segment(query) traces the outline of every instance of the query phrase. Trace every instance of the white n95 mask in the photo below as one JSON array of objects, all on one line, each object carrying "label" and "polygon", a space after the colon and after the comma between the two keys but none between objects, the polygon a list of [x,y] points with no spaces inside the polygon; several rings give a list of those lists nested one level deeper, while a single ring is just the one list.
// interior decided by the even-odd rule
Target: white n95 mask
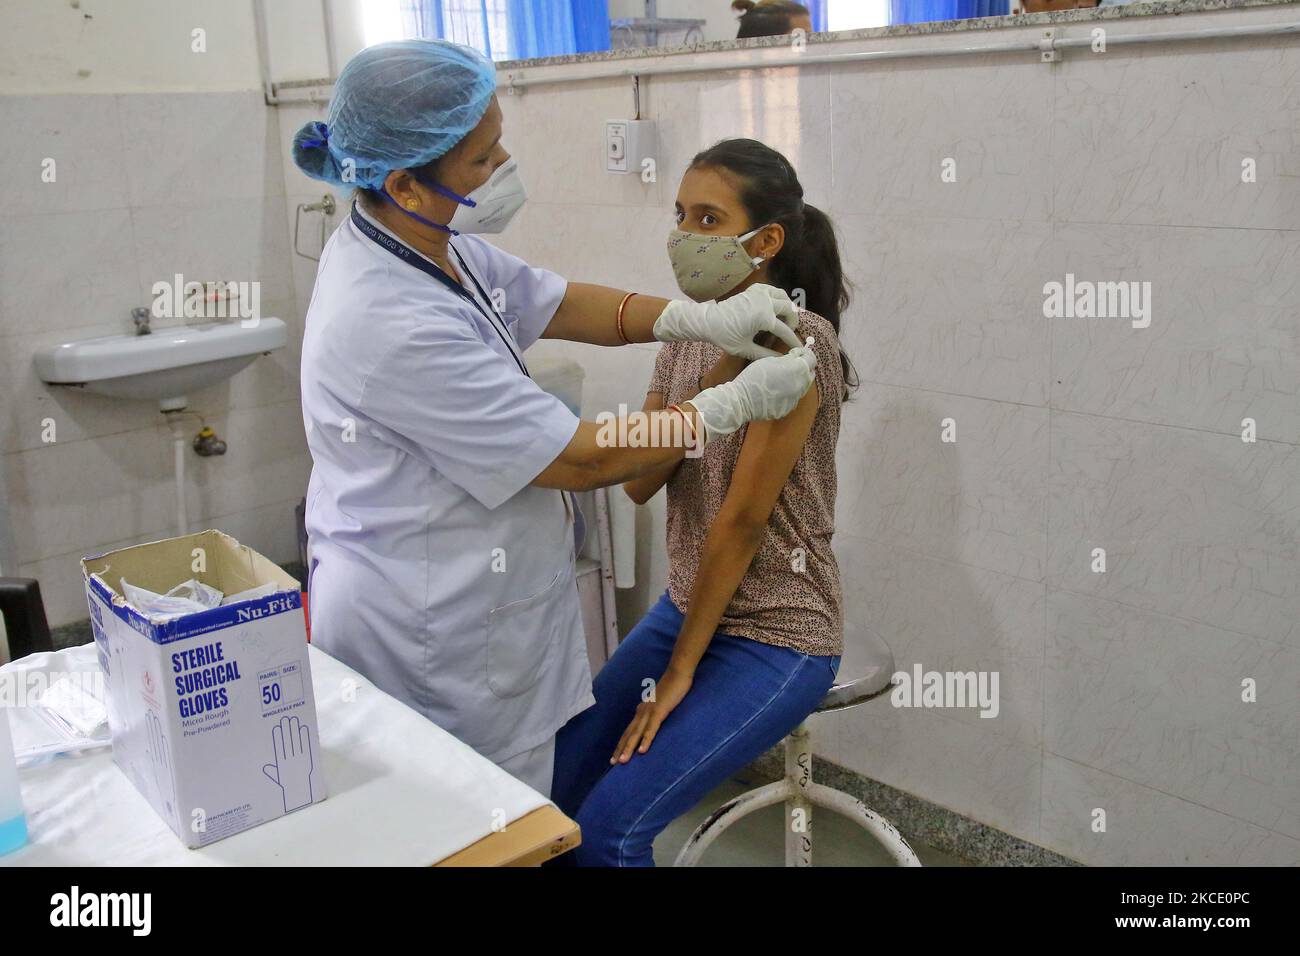
[{"label": "white n95 mask", "polygon": [[526,190],[519,176],[516,160],[512,157],[495,170],[486,183],[471,192],[464,198],[473,202],[472,206],[461,202],[447,226],[458,233],[493,234],[502,232],[526,200]]},{"label": "white n95 mask", "polygon": [[681,292],[696,302],[710,301],[730,292],[761,265],[765,258],[760,256],[751,257],[742,244],[765,227],[761,226],[741,236],[720,236],[692,233],[675,228],[669,236],[667,250]]}]

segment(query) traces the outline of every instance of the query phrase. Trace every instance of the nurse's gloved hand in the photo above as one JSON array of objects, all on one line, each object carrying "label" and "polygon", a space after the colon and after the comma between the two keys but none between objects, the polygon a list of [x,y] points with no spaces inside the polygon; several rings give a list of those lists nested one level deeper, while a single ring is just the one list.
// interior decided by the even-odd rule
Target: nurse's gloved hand
[{"label": "nurse's gloved hand", "polygon": [[782,418],[792,412],[814,381],[814,370],[817,360],[814,352],[810,347],[799,346],[786,354],[762,358],[750,364],[731,381],[703,390],[689,400],[705,430],[704,443],[735,431],[750,421]]},{"label": "nurse's gloved hand", "polygon": [[659,341],[703,341],[712,343],[733,355],[751,360],[780,355],[776,351],[757,344],[752,340],[761,333],[769,333],[778,337],[794,350],[802,346],[794,330],[798,327],[798,312],[786,292],[769,285],[755,284],[744,291],[721,302],[713,301],[699,303],[683,300],[672,300],[653,325],[653,334]]}]

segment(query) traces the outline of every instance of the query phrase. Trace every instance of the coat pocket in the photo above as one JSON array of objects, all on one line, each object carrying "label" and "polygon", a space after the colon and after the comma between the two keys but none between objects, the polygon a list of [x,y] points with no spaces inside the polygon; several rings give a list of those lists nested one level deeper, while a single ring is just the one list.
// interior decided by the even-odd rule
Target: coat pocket
[{"label": "coat pocket", "polygon": [[527,691],[538,682],[545,666],[547,654],[554,646],[563,609],[564,585],[569,579],[562,567],[547,586],[536,594],[493,609],[488,613],[487,630],[487,677],[489,688],[499,698],[515,697]]}]

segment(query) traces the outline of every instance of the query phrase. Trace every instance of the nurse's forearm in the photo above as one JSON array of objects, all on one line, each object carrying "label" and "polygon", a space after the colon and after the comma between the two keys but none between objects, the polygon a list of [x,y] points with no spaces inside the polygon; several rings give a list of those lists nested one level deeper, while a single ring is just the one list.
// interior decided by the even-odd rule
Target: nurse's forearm
[{"label": "nurse's forearm", "polygon": [[640,423],[631,417],[613,418],[601,423],[582,421],[569,443],[556,459],[532,481],[534,486],[575,491],[583,491],[621,483],[680,462],[685,456],[692,435],[703,435],[703,426],[694,407],[688,403],[680,406],[690,426],[684,427],[681,415],[671,410],[638,414]]},{"label": "nurse's forearm", "polygon": [[[622,486],[626,494],[637,504],[645,504],[672,477],[681,462],[674,462],[651,470],[628,481],[624,482]],[[647,393],[642,412],[647,414],[664,410],[664,393],[652,391]],[[691,394],[682,400],[688,400],[695,395]]]},{"label": "nurse's forearm", "polygon": [[647,343],[655,341],[652,327],[670,300],[641,294],[633,295],[624,306],[623,331],[626,341],[618,335],[617,310],[628,292],[608,287],[582,283],[570,282],[563,300],[543,334],[543,338],[565,340],[605,346],[620,346],[628,343]]},{"label": "nurse's forearm", "polygon": [[[748,364],[747,360],[724,353],[715,364],[698,379],[698,388],[689,390],[678,399],[678,403],[688,402],[704,389],[730,381]],[[637,504],[645,504],[670,480],[679,462],[676,462],[632,479],[623,485],[626,494]],[[664,396],[660,393],[650,392],[642,410],[647,412],[662,409]]]}]

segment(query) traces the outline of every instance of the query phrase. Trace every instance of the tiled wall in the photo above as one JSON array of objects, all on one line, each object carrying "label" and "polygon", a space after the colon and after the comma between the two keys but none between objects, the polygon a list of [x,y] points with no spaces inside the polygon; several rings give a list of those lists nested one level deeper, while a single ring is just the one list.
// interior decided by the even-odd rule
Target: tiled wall
[{"label": "tiled wall", "polygon": [[[35,351],[58,341],[132,331],[131,308],[151,303],[151,285],[181,272],[187,279],[261,282],[261,315],[280,317],[290,328],[290,344],[220,385],[191,395],[191,404],[229,445],[225,457],[201,458],[187,450],[187,494],[192,528],[219,527],[277,561],[297,555],[293,508],[304,492],[310,465],[302,429],[297,382],[302,323],[293,280],[277,115],[258,92],[0,96],[0,268],[0,373],[4,381],[0,439],[20,574],[39,578],[52,625],[86,617],[78,560],[85,553],[171,535],[176,511],[169,430],[156,406],[49,388],[38,380],[32,364]],[[42,160],[55,159],[56,182],[41,182]],[[56,441],[46,442],[42,422],[54,420]],[[197,419],[187,420],[187,434],[198,431]],[[182,320],[154,320],[157,328]]]},{"label": "tiled wall", "polygon": [[[894,709],[886,699],[814,722],[824,757],[1091,864],[1247,864],[1300,862],[1300,767],[1296,743],[1300,648],[1300,47],[1292,40],[1253,39],[1070,55],[1053,67],[1019,55],[647,78],[642,84],[643,115],[659,123],[661,176],[655,184],[602,172],[601,120],[628,116],[633,104],[628,80],[593,80],[502,96],[507,145],[518,158],[532,197],[501,245],[570,277],[665,294],[674,289],[664,250],[677,181],[692,152],[724,136],[753,135],[784,151],[801,173],[808,199],[833,214],[856,293],[842,336],[865,382],[842,418],[837,544],[847,593],[850,643],[869,626],[890,642],[900,669],[998,670],[1002,711],[992,720],[969,710]],[[1153,322],[1043,318],[1043,283],[1077,278],[1152,282]],[[654,347],[612,350],[542,344],[584,361],[587,412],[642,402]],[[1142,20],[1144,32],[1295,18],[1284,8]],[[640,604],[663,586],[662,497],[645,531],[654,555]],[[1242,418],[1257,419],[1259,442],[1240,441]],[[958,182],[939,182],[943,158],[957,160]],[[1242,158],[1256,159],[1258,182],[1241,183]],[[956,444],[939,441],[943,418],[957,422]],[[1091,571],[1092,548],[1106,548],[1107,572]],[[1258,702],[1241,702],[1244,679],[1258,682]],[[1093,832],[1094,810],[1105,810],[1106,832]],[[952,42],[952,37],[914,37],[893,42]]]}]

